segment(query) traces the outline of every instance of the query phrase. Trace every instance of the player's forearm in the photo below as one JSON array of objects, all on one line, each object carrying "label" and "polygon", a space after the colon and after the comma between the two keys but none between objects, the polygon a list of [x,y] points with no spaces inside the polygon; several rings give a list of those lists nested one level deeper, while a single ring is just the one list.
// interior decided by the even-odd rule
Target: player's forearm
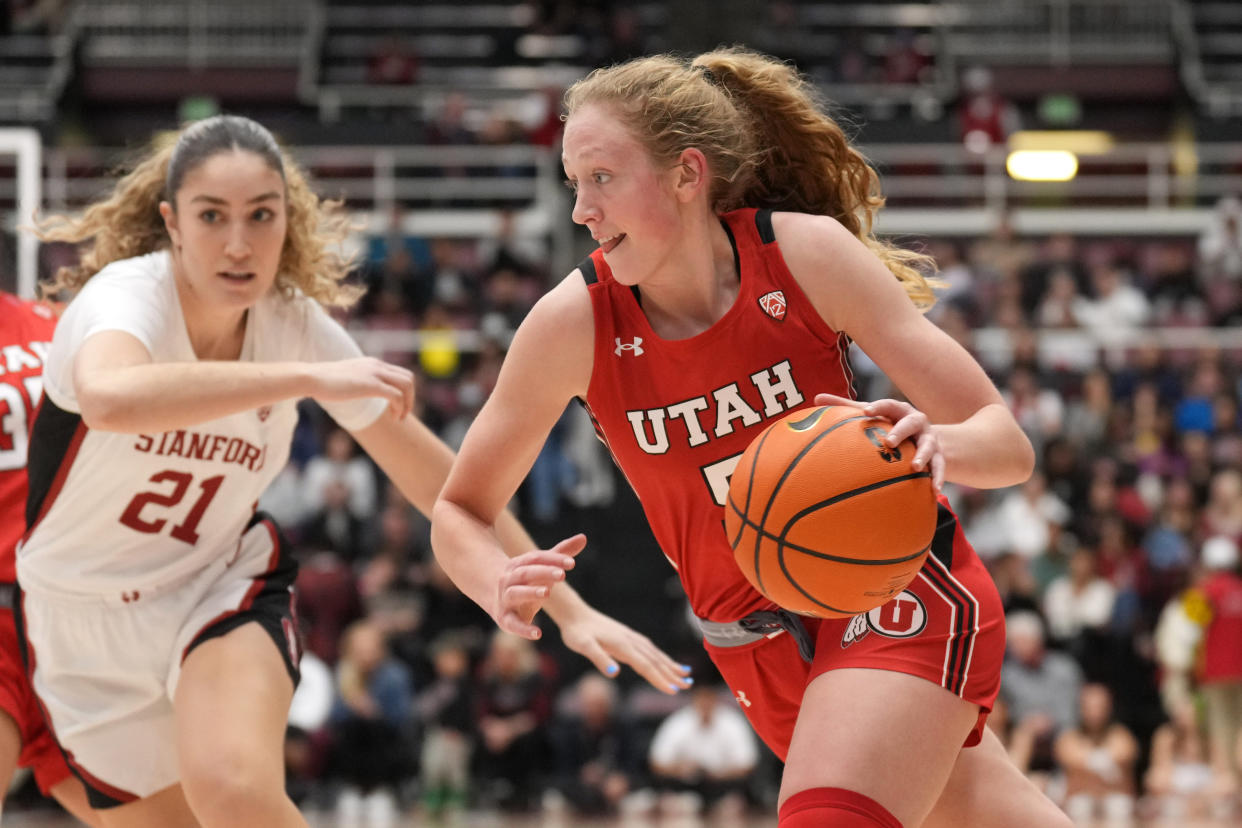
[{"label": "player's forearm", "polygon": [[963,422],[955,424],[938,424],[933,426],[945,460],[945,479],[977,488],[1000,488],[1025,482],[1034,468],[1034,452],[1029,440],[1006,409],[1000,403],[985,406]]},{"label": "player's forearm", "polygon": [[431,517],[431,537],[433,552],[440,565],[458,588],[493,617],[497,618],[498,585],[508,558],[491,527],[455,503],[441,498],[435,504]]},{"label": "player's forearm", "polygon": [[313,388],[313,365],[296,362],[264,363],[208,361],[201,362],[144,364],[122,367],[79,380],[77,392],[80,411],[86,424],[93,429],[126,433],[159,432],[182,428],[287,399],[308,396]]}]

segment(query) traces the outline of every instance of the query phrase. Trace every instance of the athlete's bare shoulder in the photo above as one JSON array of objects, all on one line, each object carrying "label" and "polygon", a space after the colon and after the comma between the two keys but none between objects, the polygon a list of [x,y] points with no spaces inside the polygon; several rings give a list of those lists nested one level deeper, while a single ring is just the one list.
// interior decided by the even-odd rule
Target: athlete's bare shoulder
[{"label": "athlete's bare shoulder", "polygon": [[538,369],[545,382],[554,382],[574,396],[584,394],[590,379],[594,355],[594,319],[589,293],[581,272],[577,268],[537,301],[520,326],[511,345],[509,359]]},{"label": "athlete's bare shoulder", "polygon": [[850,323],[858,319],[851,306],[860,303],[905,301],[902,307],[913,308],[879,257],[840,222],[829,216],[792,212],[775,212],[773,216],[773,229],[783,257],[793,277],[808,296],[826,322],[835,330],[856,333]]}]

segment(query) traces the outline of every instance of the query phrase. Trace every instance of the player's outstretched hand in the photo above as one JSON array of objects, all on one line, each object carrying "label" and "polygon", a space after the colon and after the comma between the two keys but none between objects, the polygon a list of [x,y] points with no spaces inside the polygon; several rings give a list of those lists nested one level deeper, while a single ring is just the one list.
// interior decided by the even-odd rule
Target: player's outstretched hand
[{"label": "player's outstretched hand", "polygon": [[316,363],[313,367],[316,389],[311,396],[320,401],[335,401],[371,397],[379,397],[387,400],[389,413],[397,420],[412,412],[414,399],[414,374],[409,370],[372,357],[362,357],[353,359]]},{"label": "player's outstretched hand", "polygon": [[693,685],[689,667],[680,664],[658,647],[646,636],[589,606],[583,604],[570,619],[558,618],[562,639],[568,648],[588,658],[605,675],[614,679],[619,671],[618,662],[627,664],[659,691],[672,695]]},{"label": "player's outstretched hand", "polygon": [[586,545],[586,535],[579,534],[563,540],[549,550],[535,550],[509,559],[498,582],[493,619],[501,629],[527,639],[541,638],[541,630],[531,622],[543,606],[555,585],[565,579],[567,571],[575,566],[575,557]]},{"label": "player's outstretched hand", "polygon": [[865,414],[883,417],[893,423],[886,440],[890,447],[895,447],[908,437],[914,441],[917,449],[912,464],[915,470],[930,469],[935,491],[940,492],[944,480],[945,462],[937,436],[927,415],[906,402],[892,399],[883,399],[870,402],[850,399],[825,393],[815,395],[814,404],[821,406],[843,405],[858,408]]}]

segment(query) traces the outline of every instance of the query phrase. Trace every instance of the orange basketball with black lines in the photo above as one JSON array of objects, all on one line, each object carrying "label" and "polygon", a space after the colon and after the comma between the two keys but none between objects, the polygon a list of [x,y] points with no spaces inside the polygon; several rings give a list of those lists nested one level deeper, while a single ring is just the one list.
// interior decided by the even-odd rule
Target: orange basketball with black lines
[{"label": "orange basketball with black lines", "polygon": [[799,410],[772,424],[753,441],[741,457],[732,475],[725,512],[725,529],[739,567],[754,586],[777,605],[800,614],[830,618],[852,616],[878,607],[903,590],[914,578],[926,558],[937,524],[938,505],[929,470],[912,468],[915,446],[909,439],[892,448],[884,442],[892,423],[849,406],[827,406]]}]

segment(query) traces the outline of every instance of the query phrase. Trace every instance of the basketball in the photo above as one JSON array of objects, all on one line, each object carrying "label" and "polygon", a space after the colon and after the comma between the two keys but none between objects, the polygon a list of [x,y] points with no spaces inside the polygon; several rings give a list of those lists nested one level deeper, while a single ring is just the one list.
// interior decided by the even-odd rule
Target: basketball
[{"label": "basketball", "polygon": [[903,590],[917,574],[927,555],[937,524],[938,505],[929,469],[916,470],[911,466],[916,446],[909,439],[892,448],[883,441],[892,423],[848,406],[826,406],[795,411],[765,429],[743,453],[732,475],[725,515],[725,529],[739,568],[759,591],[781,607],[801,614],[828,618],[852,616],[878,607]]}]

